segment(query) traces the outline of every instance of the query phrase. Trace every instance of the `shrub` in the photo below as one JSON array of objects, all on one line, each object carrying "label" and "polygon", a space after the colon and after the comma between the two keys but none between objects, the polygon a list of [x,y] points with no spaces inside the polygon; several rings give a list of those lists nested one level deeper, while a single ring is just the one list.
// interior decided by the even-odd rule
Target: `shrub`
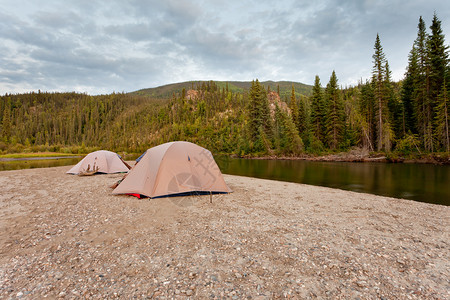
[{"label": "shrub", "polygon": [[408,155],[414,153],[420,153],[419,146],[418,148],[419,142],[419,141],[416,135],[410,133],[406,135],[403,139],[400,139],[397,143],[396,149],[395,150],[396,152],[404,155]]}]

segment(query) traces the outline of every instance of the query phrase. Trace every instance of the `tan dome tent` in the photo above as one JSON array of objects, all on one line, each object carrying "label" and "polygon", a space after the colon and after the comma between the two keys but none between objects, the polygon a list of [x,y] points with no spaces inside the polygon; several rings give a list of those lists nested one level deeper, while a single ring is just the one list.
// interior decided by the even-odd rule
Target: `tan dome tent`
[{"label": "tan dome tent", "polygon": [[136,196],[146,196],[152,198],[178,194],[193,193],[227,193],[231,192],[224,180],[220,170],[217,165],[210,151],[192,143],[177,141],[163,144],[149,149],[141,159],[130,171],[123,181],[113,190],[113,194],[130,194]]},{"label": "tan dome tent", "polygon": [[95,173],[115,173],[128,172],[129,168],[127,166],[118,154],[110,151],[103,150],[99,150],[88,154],[84,158],[68,171],[66,173],[70,174],[83,175],[91,175]]}]

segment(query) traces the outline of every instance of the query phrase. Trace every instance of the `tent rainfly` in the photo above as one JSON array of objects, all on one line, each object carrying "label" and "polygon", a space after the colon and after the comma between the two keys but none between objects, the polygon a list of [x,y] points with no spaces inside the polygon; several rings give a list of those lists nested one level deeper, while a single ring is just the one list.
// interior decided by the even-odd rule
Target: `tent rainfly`
[{"label": "tent rainfly", "polygon": [[130,171],[121,183],[113,190],[113,194],[128,194],[140,197],[145,196],[152,198],[191,193],[227,193],[231,192],[224,180],[222,174],[213,157],[210,151],[195,144],[188,142],[178,141],[164,144],[148,149],[142,158]]},{"label": "tent rainfly", "polygon": [[68,171],[65,173],[72,174],[81,175],[85,174],[102,173],[115,173],[128,172],[129,169],[117,153],[109,151],[104,150],[100,150],[88,154],[84,158]]}]

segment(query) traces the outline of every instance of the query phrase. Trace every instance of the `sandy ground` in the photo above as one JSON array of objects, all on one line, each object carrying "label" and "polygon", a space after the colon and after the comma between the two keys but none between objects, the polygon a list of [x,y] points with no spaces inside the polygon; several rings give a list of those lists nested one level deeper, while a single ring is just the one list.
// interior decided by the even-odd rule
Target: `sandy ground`
[{"label": "sandy ground", "polygon": [[200,196],[154,199],[139,199],[129,196],[112,196],[109,186],[123,175],[102,175],[83,177],[64,174],[70,167],[50,168],[0,172],[0,299],[86,298],[227,299],[278,299],[450,299],[450,207],[428,204],[320,187],[226,175],[225,180],[235,192],[225,195],[215,195],[211,204],[209,196]]}]

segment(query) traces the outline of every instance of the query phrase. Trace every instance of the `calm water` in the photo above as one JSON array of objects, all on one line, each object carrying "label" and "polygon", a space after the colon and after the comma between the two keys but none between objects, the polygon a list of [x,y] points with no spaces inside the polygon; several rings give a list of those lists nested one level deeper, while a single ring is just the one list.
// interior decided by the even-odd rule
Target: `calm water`
[{"label": "calm water", "polygon": [[356,163],[338,162],[323,162],[292,160],[259,160],[237,159],[225,157],[217,157],[216,160],[223,173],[301,183],[322,186],[399,198],[409,199],[424,202],[450,206],[450,166],[443,166],[419,164]]},{"label": "calm water", "polygon": [[20,160],[4,161],[0,161],[0,171],[13,170],[25,169],[34,168],[41,168],[73,165],[82,159],[79,157],[73,157],[69,158],[51,159],[53,158],[40,159]]},{"label": "calm water", "polygon": [[[216,160],[222,172],[228,174],[270,179],[316,185],[393,197],[409,199],[423,202],[439,204],[450,206],[450,166],[443,166],[419,164],[354,163],[324,162],[318,162],[295,160],[291,161],[283,160],[258,160],[238,159],[220,156]],[[0,171],[9,170],[75,165],[82,158],[65,158],[63,159],[31,160],[25,161],[0,161]]]}]

